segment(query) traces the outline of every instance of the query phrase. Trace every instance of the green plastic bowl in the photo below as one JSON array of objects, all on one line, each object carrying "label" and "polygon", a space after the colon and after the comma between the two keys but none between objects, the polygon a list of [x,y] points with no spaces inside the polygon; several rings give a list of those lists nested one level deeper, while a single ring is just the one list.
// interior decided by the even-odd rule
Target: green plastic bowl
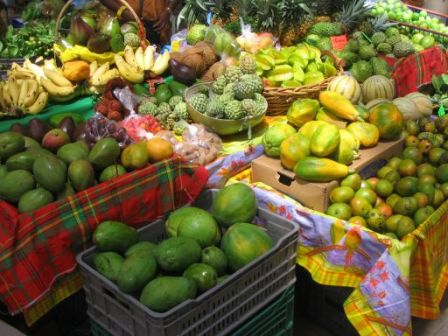
[{"label": "green plastic bowl", "polygon": [[191,96],[201,91],[205,88],[210,91],[212,82],[206,82],[204,83],[196,84],[186,89],[185,94],[185,98],[190,116],[195,123],[199,123],[205,125],[219,135],[232,135],[246,130],[250,127],[253,128],[262,122],[265,116],[268,107],[266,102],[263,114],[249,118],[247,118],[236,120],[229,120],[213,118],[206,115],[198,111],[191,106],[190,101]]}]

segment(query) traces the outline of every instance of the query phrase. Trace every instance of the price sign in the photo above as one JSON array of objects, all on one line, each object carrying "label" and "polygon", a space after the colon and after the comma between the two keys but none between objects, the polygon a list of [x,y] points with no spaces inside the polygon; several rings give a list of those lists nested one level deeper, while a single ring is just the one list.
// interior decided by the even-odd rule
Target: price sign
[{"label": "price sign", "polygon": [[348,42],[348,37],[345,35],[341,35],[339,36],[335,36],[331,37],[331,41],[332,43],[333,49],[338,50],[343,50],[346,45]]}]

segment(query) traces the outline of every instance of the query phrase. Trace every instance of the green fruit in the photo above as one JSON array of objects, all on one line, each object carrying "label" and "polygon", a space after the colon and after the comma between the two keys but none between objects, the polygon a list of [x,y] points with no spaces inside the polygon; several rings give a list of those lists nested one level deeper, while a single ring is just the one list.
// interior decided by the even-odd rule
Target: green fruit
[{"label": "green fruit", "polygon": [[335,217],[340,219],[347,220],[351,218],[352,216],[352,211],[349,205],[345,203],[332,203],[328,208],[326,212],[327,215]]},{"label": "green fruit", "polygon": [[423,162],[423,155],[419,150],[418,148],[414,147],[409,147],[405,148],[402,154],[403,158],[405,159],[409,159],[413,161],[417,164],[419,164]]},{"label": "green fruit", "polygon": [[184,93],[187,87],[186,85],[178,82],[174,80],[173,80],[169,83],[168,84],[169,88],[173,96],[179,96],[183,97],[184,95]]},{"label": "green fruit", "polygon": [[93,186],[95,181],[95,177],[94,170],[90,162],[84,159],[80,159],[82,160],[77,160],[70,163],[68,170],[68,177],[71,184],[76,191],[81,191]]},{"label": "green fruit", "polygon": [[93,268],[108,279],[115,282],[116,281],[121,268],[124,261],[124,258],[119,254],[115,252],[104,252],[96,254],[93,258]]},{"label": "green fruit", "polygon": [[443,183],[448,182],[448,164],[442,164],[437,168],[435,176],[436,176],[437,180],[439,183]]},{"label": "green fruit", "polygon": [[101,170],[115,163],[120,155],[120,148],[117,141],[113,138],[105,138],[98,141],[94,146],[90,152],[88,158],[93,165],[95,169]]},{"label": "green fruit", "polygon": [[115,221],[105,221],[100,223],[94,232],[93,237],[93,241],[98,248],[103,251],[125,252],[127,249],[138,241],[138,235],[137,230],[121,222]]},{"label": "green fruit", "polygon": [[386,165],[379,169],[377,173],[378,178],[383,179],[384,179],[388,172],[395,170],[391,167]]},{"label": "green fruit", "polygon": [[16,170],[20,169],[25,170],[32,172],[34,162],[39,155],[37,152],[31,151],[24,151],[10,156],[6,162],[6,166],[9,172],[10,171]]},{"label": "green fruit", "polygon": [[389,161],[387,165],[391,167],[396,170],[397,170],[402,160],[401,158],[397,157],[392,157]]},{"label": "green fruit", "polygon": [[206,264],[199,263],[195,263],[191,265],[184,271],[183,276],[192,280],[195,281],[197,288],[200,293],[204,292],[213,287],[216,286],[217,282],[218,276],[215,270],[210,266]]},{"label": "green fruit", "polygon": [[67,179],[67,170],[65,164],[54,156],[46,156],[44,157],[40,157],[36,159],[33,165],[33,173],[37,183],[42,187],[54,193],[61,191],[65,188],[65,184]]},{"label": "green fruit", "polygon": [[400,180],[400,174],[395,170],[389,172],[385,175],[384,179],[390,181],[392,183],[394,183]]},{"label": "green fruit", "polygon": [[385,219],[378,209],[372,209],[367,213],[367,217],[366,219],[368,227],[374,231],[378,232],[382,232],[383,231],[386,224],[386,220]]},{"label": "green fruit", "polygon": [[126,293],[132,293],[140,290],[150,281],[155,277],[157,269],[157,265],[155,257],[146,251],[139,251],[132,254],[124,260],[117,278],[117,286]]},{"label": "green fruit", "polygon": [[395,232],[398,238],[401,239],[406,235],[414,231],[415,229],[415,224],[411,218],[407,216],[403,216],[398,224],[396,232]]},{"label": "green fruit", "polygon": [[327,157],[335,151],[339,145],[340,141],[340,135],[339,130],[336,126],[331,124],[326,123],[319,127],[314,133],[311,139],[310,150],[312,154],[318,157]]},{"label": "green fruit", "polygon": [[25,145],[25,149],[37,148],[41,148],[40,144],[35,140],[32,138],[25,136],[24,137]]},{"label": "green fruit", "polygon": [[256,225],[245,223],[238,223],[231,226],[224,235],[221,242],[221,248],[227,256],[230,269],[236,271],[265,253],[273,247],[273,240],[265,231]]},{"label": "green fruit", "polygon": [[394,213],[399,214],[406,216],[413,216],[413,215],[417,209],[418,205],[416,200],[414,198],[410,197],[403,197],[398,200],[393,207],[393,209]]},{"label": "green fruit", "polygon": [[102,172],[99,179],[100,183],[110,180],[118,176],[119,176],[123,175],[127,173],[126,169],[121,165],[117,164],[113,164],[105,168]]},{"label": "green fruit", "polygon": [[24,150],[25,146],[25,141],[24,137],[20,134],[15,132],[5,132],[0,134],[0,162],[4,162],[11,156]]},{"label": "green fruit", "polygon": [[404,216],[402,215],[393,215],[387,219],[384,228],[386,232],[395,233],[397,230],[398,226],[400,222]]},{"label": "green fruit", "polygon": [[440,163],[442,156],[442,155],[447,151],[441,148],[435,147],[429,150],[428,156],[429,162],[434,165],[438,165]]},{"label": "green fruit", "polygon": [[61,147],[57,152],[57,156],[63,161],[67,164],[69,164],[74,161],[83,159],[87,159],[89,153],[84,146],[79,143],[70,143]]},{"label": "green fruit", "polygon": [[192,264],[199,261],[201,257],[201,247],[194,239],[185,237],[174,237],[166,240],[159,244],[157,252],[157,261],[161,269],[165,271],[182,271]]},{"label": "green fruit", "polygon": [[8,170],[6,166],[4,165],[0,165],[0,178],[4,178],[8,172]]},{"label": "green fruit", "polygon": [[355,191],[356,191],[360,188],[362,181],[362,179],[360,175],[358,174],[351,174],[345,178],[341,181],[341,186],[345,186],[350,188]]},{"label": "green fruit", "polygon": [[428,207],[421,208],[416,211],[413,218],[414,220],[414,222],[417,226],[424,222],[425,220],[431,216],[434,211],[435,210],[431,207],[427,206]]},{"label": "green fruit", "polygon": [[429,175],[434,176],[436,172],[436,168],[430,164],[428,163],[423,163],[417,167],[417,175],[420,179],[421,176]]},{"label": "green fruit", "polygon": [[427,182],[419,181],[417,185],[417,191],[423,193],[428,197],[428,201],[431,203],[432,203],[434,198],[435,192],[435,188],[433,184]]},{"label": "green fruit", "polygon": [[64,189],[62,191],[58,192],[56,196],[57,200],[63,199],[67,197],[75,194],[76,193],[75,191],[69,182],[68,181],[65,185]]},{"label": "green fruit", "polygon": [[162,84],[158,86],[157,86],[155,94],[155,98],[156,97],[158,102],[160,103],[164,102],[168,103],[169,100],[172,96],[173,95],[168,85],[169,84]]},{"label": "green fruit", "polygon": [[280,146],[282,142],[286,139],[292,134],[296,133],[296,131],[291,125],[285,124],[275,124],[268,129],[264,135],[262,139],[262,143],[264,147],[265,154],[269,156],[276,157],[280,157]]},{"label": "green fruit", "polygon": [[332,190],[330,194],[330,198],[331,202],[336,203],[349,203],[350,201],[353,197],[355,193],[353,189],[349,187],[345,186],[341,186],[336,188]]},{"label": "green fruit", "polygon": [[202,250],[201,263],[209,265],[214,268],[218,275],[221,276],[225,274],[227,269],[228,263],[227,258],[225,254],[222,250],[215,246],[210,246]]},{"label": "green fruit", "polygon": [[396,182],[394,187],[395,191],[395,192],[401,196],[411,196],[415,194],[418,190],[418,180],[416,177],[410,176],[409,176],[401,178],[398,182]]},{"label": "green fruit", "polygon": [[52,194],[46,190],[42,188],[39,188],[28,191],[21,196],[19,200],[18,207],[20,213],[30,212],[38,209],[52,202],[53,202],[54,198]]},{"label": "green fruit", "polygon": [[212,214],[222,226],[227,227],[235,223],[244,222],[251,222],[255,216],[257,211],[257,199],[254,193],[250,187],[242,183],[235,183],[224,188],[219,191],[213,201],[212,208]]},{"label": "green fruit", "polygon": [[197,291],[196,284],[193,280],[183,277],[162,276],[155,279],[148,283],[144,288],[140,296],[140,302],[152,310],[158,312],[165,312],[185,301],[189,299],[193,299],[196,295]]},{"label": "green fruit", "polygon": [[151,242],[147,241],[141,241],[131,246],[127,249],[125,253],[125,257],[128,257],[135,253],[145,252],[150,254],[155,255],[155,254],[157,250],[157,245]]},{"label": "green fruit", "polygon": [[366,200],[367,201],[373,206],[374,206],[377,200],[377,196],[374,190],[373,190],[369,188],[361,188],[355,193],[355,197],[361,198]]},{"label": "green fruit", "polygon": [[387,197],[389,196],[393,193],[394,187],[393,183],[387,180],[383,179],[382,179],[380,180],[379,180],[376,186],[376,192],[379,196],[383,197]]},{"label": "green fruit", "polygon": [[29,171],[23,170],[15,170],[8,173],[0,179],[0,199],[2,199],[11,202],[18,202],[21,197],[28,191],[34,188],[35,182],[33,177]]}]

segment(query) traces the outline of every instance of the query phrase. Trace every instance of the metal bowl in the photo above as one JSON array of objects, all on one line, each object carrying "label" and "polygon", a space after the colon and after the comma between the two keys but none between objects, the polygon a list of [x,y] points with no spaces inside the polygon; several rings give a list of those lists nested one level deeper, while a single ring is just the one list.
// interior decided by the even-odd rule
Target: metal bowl
[{"label": "metal bowl", "polygon": [[219,135],[232,135],[246,130],[250,127],[253,128],[262,122],[265,116],[268,106],[266,101],[264,111],[262,114],[248,118],[236,120],[217,119],[217,118],[210,117],[196,110],[190,103],[191,96],[199,92],[203,92],[204,90],[208,90],[210,96],[213,96],[211,89],[212,82],[206,82],[204,83],[196,84],[186,89],[185,94],[185,98],[190,116],[195,123],[199,123],[205,125]]}]

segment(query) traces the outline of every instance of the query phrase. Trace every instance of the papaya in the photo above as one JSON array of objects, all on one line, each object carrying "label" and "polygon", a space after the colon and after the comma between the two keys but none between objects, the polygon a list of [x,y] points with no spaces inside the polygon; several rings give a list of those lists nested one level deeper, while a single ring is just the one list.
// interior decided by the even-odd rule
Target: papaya
[{"label": "papaya", "polygon": [[5,132],[0,134],[0,161],[4,162],[11,156],[24,150],[25,148],[25,140],[22,134],[14,132]]},{"label": "papaya", "polygon": [[142,241],[133,245],[127,249],[125,253],[125,257],[128,257],[133,254],[141,251],[145,251],[148,253],[155,255],[157,249],[157,245],[151,242],[147,241]]},{"label": "papaya", "polygon": [[11,202],[18,202],[22,195],[29,191],[33,189],[35,185],[35,181],[32,174],[25,170],[15,170],[5,174],[0,180],[0,199],[2,199]]},{"label": "papaya", "polygon": [[70,143],[61,147],[57,152],[57,156],[63,161],[67,164],[69,164],[74,161],[88,158],[89,151],[85,149],[85,147],[79,143]]},{"label": "papaya", "polygon": [[115,282],[117,279],[121,268],[124,261],[124,258],[119,254],[115,252],[102,252],[95,255],[93,259],[93,268],[108,279]]},{"label": "papaya", "polygon": [[94,185],[95,181],[95,177],[94,170],[90,162],[83,159],[82,159],[71,162],[68,169],[68,177],[71,184],[76,191],[81,191],[86,189]]},{"label": "papaya", "polygon": [[311,141],[312,137],[314,133],[320,126],[325,125],[325,122],[321,121],[319,121],[313,120],[315,121],[310,121],[305,124],[299,129],[298,133],[302,134],[306,137]]},{"label": "papaya", "polygon": [[280,146],[280,159],[283,166],[288,169],[292,170],[297,162],[310,154],[310,141],[302,134],[298,133],[294,133],[282,142]]},{"label": "papaya", "polygon": [[290,135],[296,133],[296,130],[290,125],[282,123],[278,123],[270,127],[263,136],[262,140],[262,144],[264,147],[264,151],[266,155],[274,157],[280,157],[280,146],[283,141]]},{"label": "papaya", "polygon": [[379,132],[378,128],[374,125],[366,122],[353,122],[347,127],[347,131],[349,131],[359,142],[363,147],[372,147],[376,146],[379,140]]},{"label": "papaya", "polygon": [[6,166],[9,172],[10,171],[21,169],[26,170],[32,172],[34,161],[35,161],[37,157],[37,153],[32,151],[24,151],[10,156],[6,162]]},{"label": "papaya", "polygon": [[137,230],[121,222],[115,221],[105,221],[100,223],[94,232],[93,236],[93,240],[95,244],[100,250],[104,251],[125,252],[127,249],[138,241],[138,235]]},{"label": "papaya", "polygon": [[310,156],[303,159],[299,161],[296,165],[294,169],[296,176],[300,179],[311,182],[328,182],[346,177],[348,175],[354,171],[347,166],[339,163],[333,160],[325,158],[319,158]]},{"label": "papaya", "polygon": [[345,97],[339,93],[335,92],[327,91],[321,91],[319,95],[319,100],[322,105],[323,106],[336,116],[343,119],[347,120],[352,121],[360,120],[361,118],[358,111],[350,101]]},{"label": "papaya", "polygon": [[127,293],[132,293],[140,290],[151,280],[155,277],[157,269],[157,264],[154,256],[146,251],[140,250],[142,251],[135,252],[126,258],[123,263],[117,278],[117,284],[120,289]]},{"label": "papaya", "polygon": [[162,276],[149,282],[142,291],[140,297],[140,302],[150,309],[157,312],[165,312],[187,300],[192,299],[196,296],[197,290],[196,284],[194,280],[184,277]]},{"label": "papaya", "polygon": [[222,226],[227,227],[235,223],[242,222],[252,222],[257,212],[257,199],[255,194],[251,188],[245,184],[241,183],[234,183],[218,191],[212,203],[212,214]]},{"label": "papaya", "polygon": [[183,274],[184,277],[192,279],[196,284],[198,290],[201,294],[206,291],[215,286],[216,286],[218,277],[217,273],[214,268],[209,265],[201,263],[194,263],[185,270]]},{"label": "papaya", "polygon": [[101,170],[115,163],[120,155],[120,148],[118,142],[112,137],[102,139],[96,143],[90,152],[88,158],[93,165],[95,169]]},{"label": "papaya", "polygon": [[289,108],[287,112],[287,119],[289,123],[298,128],[304,125],[305,123],[314,119],[317,113],[320,106],[319,102],[314,99],[298,99],[292,103]]},{"label": "papaya", "polygon": [[316,115],[316,120],[321,121],[323,121],[334,125],[341,129],[342,129],[346,128],[347,124],[348,123],[344,120],[336,116],[325,108],[320,108]]},{"label": "papaya", "polygon": [[390,140],[394,140],[399,138],[403,130],[404,124],[404,119],[402,114],[394,104],[390,103],[381,103],[370,110],[369,121],[370,123],[375,125],[378,128],[381,139]]},{"label": "papaya", "polygon": [[33,211],[38,209],[52,202],[53,202],[54,198],[52,194],[48,191],[42,188],[37,188],[27,192],[21,196],[19,200],[18,205],[19,212],[23,213]]},{"label": "papaya", "polygon": [[199,261],[201,257],[201,247],[194,239],[185,237],[174,237],[163,241],[159,244],[156,255],[158,265],[159,265],[162,270],[170,272],[175,272],[182,271],[192,264]]},{"label": "papaya", "polygon": [[57,158],[53,156],[44,156],[36,159],[33,165],[33,173],[37,183],[42,187],[51,192],[56,193],[62,191],[65,187],[66,179],[66,167],[64,163]]},{"label": "papaya", "polygon": [[265,253],[273,247],[273,239],[261,228],[259,226],[247,223],[236,223],[227,230],[222,239],[221,248],[227,256],[229,266],[234,272],[238,270]]},{"label": "papaya", "polygon": [[340,142],[338,147],[333,154],[332,158],[339,163],[345,164],[346,165],[350,165],[359,155],[359,143],[355,137],[349,132],[345,129],[339,129],[340,137]]},{"label": "papaya", "polygon": [[339,145],[340,141],[340,136],[339,129],[334,125],[326,123],[316,129],[316,130],[312,136],[310,144],[310,152],[314,155],[318,157],[327,157],[335,151]]}]

